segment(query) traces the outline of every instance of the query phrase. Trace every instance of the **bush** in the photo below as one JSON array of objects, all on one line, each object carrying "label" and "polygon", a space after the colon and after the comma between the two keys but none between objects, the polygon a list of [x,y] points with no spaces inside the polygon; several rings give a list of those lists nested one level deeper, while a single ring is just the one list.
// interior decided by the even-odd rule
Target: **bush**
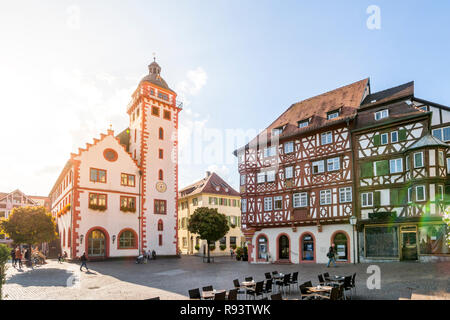
[{"label": "bush", "polygon": [[210,245],[210,251],[214,251],[216,248],[215,244],[211,244],[213,245]]},{"label": "bush", "polygon": [[221,246],[220,244],[220,250],[223,251],[226,249],[226,245],[222,244]]},{"label": "bush", "polygon": [[200,250],[200,246],[199,245],[195,245],[195,250],[199,251]]},{"label": "bush", "polygon": [[237,249],[236,247],[236,257],[239,261],[243,255],[244,251],[242,247],[238,247]]},{"label": "bush", "polygon": [[230,246],[232,249],[236,249],[237,248],[236,244],[233,244]]},{"label": "bush", "polygon": [[2,293],[2,287],[6,280],[6,268],[7,268],[6,264],[10,256],[10,250],[7,245],[1,244],[0,245],[0,299],[1,301],[3,296]]}]

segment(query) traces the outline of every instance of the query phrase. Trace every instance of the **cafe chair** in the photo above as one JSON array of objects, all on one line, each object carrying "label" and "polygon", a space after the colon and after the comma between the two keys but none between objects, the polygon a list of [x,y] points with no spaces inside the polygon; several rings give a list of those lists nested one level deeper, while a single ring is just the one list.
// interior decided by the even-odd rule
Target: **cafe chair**
[{"label": "cafe chair", "polygon": [[235,289],[237,289],[237,294],[244,294],[246,293],[242,288],[240,285],[239,281],[238,279],[234,279],[233,282]]},{"label": "cafe chair", "polygon": [[251,277],[247,277],[246,276],[245,281],[253,281],[253,277],[249,276]]},{"label": "cafe chair", "polygon": [[299,272],[294,272],[292,275],[292,277],[289,282],[289,285],[297,286],[298,288],[298,276]]},{"label": "cafe chair", "polygon": [[210,285],[210,286],[203,287],[202,290],[203,291],[213,291],[213,286]]},{"label": "cafe chair", "polygon": [[189,298],[192,300],[200,300],[201,298],[200,289],[198,288],[194,289],[192,289],[188,291],[189,293]]},{"label": "cafe chair", "polygon": [[224,292],[216,293],[215,292],[214,299],[215,300],[225,300],[226,296],[226,291],[222,291]]},{"label": "cafe chair", "polygon": [[238,294],[238,290],[236,289],[231,289],[230,291],[229,289],[228,296],[228,300],[238,300],[237,298]]},{"label": "cafe chair", "polygon": [[304,283],[299,286],[301,297],[302,301],[304,299],[311,299],[315,297],[315,295],[309,292],[307,288],[310,287],[312,287],[312,282],[310,281]]},{"label": "cafe chair", "polygon": [[352,276],[346,276],[344,279],[343,287],[344,291],[344,298],[347,299],[347,294],[346,296],[345,292],[348,291],[352,290]]},{"label": "cafe chair", "polygon": [[272,294],[271,296],[271,300],[282,300],[282,297],[281,293],[276,293],[278,294]]},{"label": "cafe chair", "polygon": [[247,294],[254,297],[254,299],[259,296],[263,296],[264,292],[263,291],[264,281],[261,281],[256,283],[255,289],[249,289],[247,290]]},{"label": "cafe chair", "polygon": [[268,273],[265,273],[265,277],[267,281],[268,280],[272,279],[272,274],[271,276],[270,272],[266,272]]},{"label": "cafe chair", "polygon": [[285,274],[282,280],[280,280],[276,281],[276,285],[278,286],[279,290],[279,292],[284,292],[284,287],[288,287],[289,289],[289,294],[290,292],[290,285],[289,283],[291,274]]},{"label": "cafe chair", "polygon": [[272,293],[272,289],[273,281],[274,280],[270,279],[266,281],[263,291],[263,293],[269,295],[267,294]]}]

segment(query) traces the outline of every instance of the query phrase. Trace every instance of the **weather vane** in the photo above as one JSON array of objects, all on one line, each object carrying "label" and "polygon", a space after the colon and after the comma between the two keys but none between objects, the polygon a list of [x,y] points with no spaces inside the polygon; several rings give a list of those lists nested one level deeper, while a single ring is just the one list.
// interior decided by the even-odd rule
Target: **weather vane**
[{"label": "weather vane", "polygon": [[155,63],[156,60],[156,53],[154,52],[152,53],[154,61]]}]

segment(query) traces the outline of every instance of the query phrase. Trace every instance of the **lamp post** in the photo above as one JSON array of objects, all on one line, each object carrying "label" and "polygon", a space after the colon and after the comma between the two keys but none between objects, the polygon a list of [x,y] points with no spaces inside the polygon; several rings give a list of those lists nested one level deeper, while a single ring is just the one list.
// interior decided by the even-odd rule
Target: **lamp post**
[{"label": "lamp post", "polygon": [[354,264],[356,264],[356,255],[358,254],[355,245],[355,229],[357,221],[357,217],[353,215],[354,216],[351,216],[349,220],[351,225],[352,225],[353,229],[353,242],[354,254],[353,261],[354,259]]},{"label": "lamp post", "polygon": [[114,235],[113,234],[112,239],[113,245],[116,239],[116,235]]}]

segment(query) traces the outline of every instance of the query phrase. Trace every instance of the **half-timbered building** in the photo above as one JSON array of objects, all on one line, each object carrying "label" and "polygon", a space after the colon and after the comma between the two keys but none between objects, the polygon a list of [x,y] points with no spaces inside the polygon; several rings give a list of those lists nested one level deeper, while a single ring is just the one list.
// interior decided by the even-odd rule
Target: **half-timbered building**
[{"label": "half-timbered building", "polygon": [[353,189],[351,127],[361,103],[369,93],[369,80],[365,79],[357,82],[291,105],[288,109],[263,132],[245,146],[235,151],[239,165],[242,220],[242,228],[248,242],[249,262],[325,263],[328,259],[327,252],[331,243],[335,243],[338,251],[338,261],[354,262],[353,231],[348,219],[353,215]]},{"label": "half-timbered building", "polygon": [[380,260],[427,260],[431,258],[449,258],[449,249],[445,240],[446,226],[441,219],[446,209],[445,196],[445,188],[448,183],[448,145],[440,139],[450,141],[450,108],[414,97],[414,82],[406,84],[368,95],[361,104],[352,132],[355,172],[355,211],[358,217],[359,245],[359,256],[361,261]]}]

